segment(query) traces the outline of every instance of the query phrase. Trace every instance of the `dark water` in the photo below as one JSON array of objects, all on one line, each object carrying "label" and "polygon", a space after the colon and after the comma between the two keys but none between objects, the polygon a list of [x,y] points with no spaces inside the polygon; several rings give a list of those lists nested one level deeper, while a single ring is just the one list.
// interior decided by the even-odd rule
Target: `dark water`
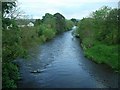
[{"label": "dark water", "polygon": [[[83,52],[80,46],[79,41],[79,40],[72,37],[71,32],[73,31],[69,31],[59,35],[54,39],[44,44],[44,45],[33,48],[31,48],[30,53],[30,58],[27,59],[29,60],[22,59],[18,59],[17,62],[19,63],[20,67],[20,71],[22,79],[18,82],[18,87],[21,88],[106,88],[106,87],[110,88],[110,87],[114,88],[118,87],[118,78],[117,74],[113,72],[110,68],[104,65],[99,65],[89,60],[84,57]],[[36,71],[38,70],[41,72],[39,73],[31,73],[32,71]]]}]

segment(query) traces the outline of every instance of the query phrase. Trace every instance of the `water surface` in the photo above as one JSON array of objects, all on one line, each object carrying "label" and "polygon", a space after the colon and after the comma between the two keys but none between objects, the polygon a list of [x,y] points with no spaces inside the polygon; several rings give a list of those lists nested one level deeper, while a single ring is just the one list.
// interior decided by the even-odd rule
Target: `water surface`
[{"label": "water surface", "polygon": [[[44,44],[34,48],[31,48],[30,53],[30,58],[27,59],[29,60],[22,59],[18,59],[17,62],[19,63],[20,67],[20,73],[22,78],[23,79],[18,82],[18,87],[21,88],[110,88],[110,87],[114,88],[118,87],[118,78],[117,74],[113,72],[110,68],[105,65],[103,65],[97,64],[85,58],[83,52],[82,48],[80,46],[79,39],[73,38],[73,36],[71,34],[72,31],[69,31],[59,35],[52,40]],[[37,70],[41,72],[39,73],[30,73],[33,71],[37,71]]]}]

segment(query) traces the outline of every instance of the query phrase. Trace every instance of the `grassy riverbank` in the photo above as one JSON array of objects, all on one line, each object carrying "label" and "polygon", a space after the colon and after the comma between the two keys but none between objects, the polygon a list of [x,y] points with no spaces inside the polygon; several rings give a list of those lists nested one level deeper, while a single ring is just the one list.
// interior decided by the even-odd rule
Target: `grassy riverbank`
[{"label": "grassy riverbank", "polygon": [[117,18],[118,20],[117,13],[119,10],[115,8],[113,9],[110,8],[106,6],[105,6],[101,8],[92,13],[91,14],[89,17],[81,19],[78,24],[78,28],[76,32],[78,34],[79,34],[81,44],[83,48],[85,56],[94,61],[97,63],[103,63],[109,66],[115,70],[116,72],[120,72],[120,66],[118,62],[119,62],[118,56],[119,50],[118,50],[120,38],[118,34],[118,24]]},{"label": "grassy riverbank", "polygon": [[108,65],[114,69],[116,70],[120,69],[117,67],[119,66],[118,63],[118,45],[114,45],[110,46],[103,44],[96,44],[96,45],[90,48],[85,50],[84,52],[86,57],[87,57],[92,60],[98,63],[103,63]]}]

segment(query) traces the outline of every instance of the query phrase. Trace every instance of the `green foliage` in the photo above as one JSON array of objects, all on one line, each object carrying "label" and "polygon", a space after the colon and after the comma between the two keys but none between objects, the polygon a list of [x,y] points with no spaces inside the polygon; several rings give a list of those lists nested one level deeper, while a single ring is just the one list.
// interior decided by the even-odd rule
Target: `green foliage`
[{"label": "green foliage", "polygon": [[82,44],[83,42],[84,47],[87,48],[91,48],[93,46],[95,42],[94,38],[84,38]]},{"label": "green foliage", "polygon": [[6,28],[6,27],[10,25],[11,23],[12,25],[12,21],[8,18],[5,17],[5,14],[9,14],[10,13],[10,9],[11,11],[15,6],[16,8],[16,2],[2,2],[2,26],[5,30]]},{"label": "green foliage", "polygon": [[22,47],[17,44],[16,44],[12,46],[8,46],[4,47],[3,46],[2,55],[3,62],[10,62],[10,61],[15,59],[17,57],[21,57],[19,56],[25,57],[26,56],[26,52]]},{"label": "green foliage", "polygon": [[40,36],[41,42],[46,42],[46,37],[43,35]]},{"label": "green foliage", "polygon": [[[20,31],[19,30],[15,30],[13,27],[12,30],[3,30],[2,39],[3,39],[2,42],[2,51],[3,55],[2,53],[3,62],[8,62],[14,59],[19,56],[24,56],[25,54],[26,56],[25,51],[20,44]],[[9,37],[6,37],[7,36]]]},{"label": "green foliage", "polygon": [[55,35],[55,33],[52,29],[46,28],[43,32],[42,34],[46,37],[46,40],[48,40],[52,39]]},{"label": "green foliage", "polygon": [[43,32],[45,29],[46,28],[44,24],[40,25],[38,32],[38,36],[40,36],[44,33]]},{"label": "green foliage", "polygon": [[66,31],[66,26],[65,17],[59,13],[58,13],[54,14],[54,15],[56,22],[56,27],[57,33],[60,33]]},{"label": "green foliage", "polygon": [[83,18],[78,24],[79,28],[78,26],[78,33],[80,34],[81,38],[92,37],[93,37],[94,34],[93,29],[93,19],[91,18]]},{"label": "green foliage", "polygon": [[[27,56],[27,52],[29,48],[38,44],[38,43],[40,44],[52,39],[53,38],[55,37],[56,33],[58,33],[62,32],[66,30],[66,26],[69,30],[71,28],[72,24],[72,22],[68,21],[66,23],[64,16],[60,15],[62,14],[57,13],[54,15],[52,15],[48,13],[45,14],[45,16],[43,16],[43,19],[37,19],[34,24],[35,24],[35,27],[27,27],[27,26],[19,28],[18,25],[23,25],[23,24],[28,22],[30,20],[26,20],[20,19],[22,20],[17,20],[9,18],[6,18],[5,16],[6,12],[8,14],[10,14],[10,10],[16,6],[16,2],[6,2],[1,5],[3,5],[2,12],[3,10],[2,17],[2,28],[3,26],[2,34],[3,32],[2,39],[2,59],[3,63],[2,67],[3,73],[3,88],[17,88],[17,84],[16,84],[19,77],[18,67],[11,62],[18,57],[22,57],[26,58]],[[67,23],[67,27],[66,25]]]},{"label": "green foliage", "polygon": [[2,74],[3,78],[2,76],[3,83],[2,81],[3,87],[4,88],[15,88],[17,87],[16,82],[17,84],[18,77],[19,75],[17,66],[11,63],[15,58],[23,56],[24,57],[26,57],[26,53],[25,49],[21,46],[20,41],[20,37],[19,39],[20,35],[20,31],[18,29],[14,29],[17,27],[13,27],[15,28],[11,28],[10,30],[3,30],[2,33],[3,33],[2,38],[3,39],[2,42],[2,68],[3,76]]},{"label": "green foliage", "polygon": [[42,24],[41,26],[40,24],[40,28],[38,32],[39,36],[42,40],[44,42],[53,38],[56,34],[55,30],[49,27],[48,28],[46,24]]},{"label": "green foliage", "polygon": [[110,66],[114,69],[118,69],[118,46],[108,46],[104,44],[98,44],[94,46],[93,47],[86,50],[85,51],[85,55],[89,58],[90,58],[95,61],[99,63],[105,63]]},{"label": "green foliage", "polygon": [[118,34],[118,12],[119,10],[115,8],[116,9],[112,9],[106,6],[105,6],[101,8],[92,13],[90,17],[86,18],[84,18],[78,22],[78,26],[77,33],[79,34],[81,41],[82,46],[85,52],[85,55],[89,58],[90,58],[95,61],[95,62],[108,64],[110,66],[115,69],[120,70],[118,63],[118,49],[117,47],[120,40],[120,38]]},{"label": "green foliage", "polygon": [[71,30],[74,25],[74,23],[70,20],[66,20],[66,30]]},{"label": "green foliage", "polygon": [[8,14],[12,8],[16,6],[16,2],[2,2],[2,17],[6,12]]},{"label": "green foliage", "polygon": [[46,24],[46,27],[54,29],[56,29],[55,26],[56,20],[55,22],[55,17],[52,15],[48,13],[46,13],[45,16],[43,16],[42,22],[45,26]]},{"label": "green foliage", "polygon": [[[24,55],[25,55],[23,48],[21,47],[19,38],[20,36],[20,32],[14,19],[7,18],[6,19],[5,14],[9,14],[11,9],[12,9],[16,6],[16,2],[2,2],[2,29],[3,27],[2,34],[2,87],[5,88],[15,88],[18,86],[16,85],[18,78],[19,80],[19,74],[17,66],[12,63],[11,64],[12,60],[13,60],[17,57]],[[8,28],[7,28],[8,26],[12,26]]]},{"label": "green foliage", "polygon": [[72,18],[71,20],[74,24],[76,26],[78,22],[75,18]]},{"label": "green foliage", "polygon": [[4,88],[15,88],[18,86],[16,85],[18,78],[19,80],[19,74],[17,66],[11,63],[3,63],[2,66],[3,73],[2,74],[3,78],[2,76],[2,83],[3,81],[2,86]]},{"label": "green foliage", "polygon": [[[106,19],[106,26],[105,31],[106,29],[107,34],[104,32],[101,33],[105,35],[104,42],[106,42],[109,44],[115,44],[120,43],[120,41],[119,43],[120,39],[118,31],[118,21],[119,23],[118,14],[119,10],[117,9],[112,9],[109,13]],[[108,42],[108,41],[109,41],[110,42]]]},{"label": "green foliage", "polygon": [[38,38],[38,33],[39,27],[24,27],[20,28],[20,42],[22,47],[26,50],[27,50],[33,46],[34,46],[41,43],[40,40],[39,36]]},{"label": "green foliage", "polygon": [[34,22],[35,26],[36,26],[40,25],[42,22],[42,20],[38,19],[36,19],[35,24]]}]

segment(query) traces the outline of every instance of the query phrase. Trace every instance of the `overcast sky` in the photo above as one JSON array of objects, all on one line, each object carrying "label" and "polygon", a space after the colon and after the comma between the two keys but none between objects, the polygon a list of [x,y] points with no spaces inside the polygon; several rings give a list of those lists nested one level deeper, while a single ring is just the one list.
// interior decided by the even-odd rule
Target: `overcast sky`
[{"label": "overcast sky", "polygon": [[60,13],[68,19],[74,18],[78,19],[82,19],[82,18],[87,16],[92,12],[96,10],[105,5],[106,6],[112,7],[113,8],[118,7],[118,1],[120,0],[18,0],[19,3],[22,11],[26,12],[24,13],[30,16],[30,18],[38,18],[36,19],[40,18],[41,19],[43,15],[44,17],[45,13],[49,13],[54,14],[58,12]]}]

